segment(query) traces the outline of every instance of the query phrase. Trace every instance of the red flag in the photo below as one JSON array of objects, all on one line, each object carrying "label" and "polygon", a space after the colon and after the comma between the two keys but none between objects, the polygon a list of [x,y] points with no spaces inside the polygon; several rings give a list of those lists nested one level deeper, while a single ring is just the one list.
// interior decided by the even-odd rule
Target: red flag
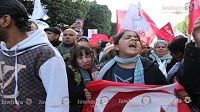
[{"label": "red flag", "polygon": [[126,14],[127,11],[125,10],[117,10],[116,13],[117,20],[116,18],[117,22],[116,20],[116,32],[118,33],[120,29],[121,25],[121,23]]},{"label": "red flag", "polygon": [[170,23],[169,21],[167,24],[163,26],[157,34],[158,37],[163,39],[167,41],[169,44],[172,40],[173,42],[174,36],[174,35],[171,24]]},{"label": "red flag", "polygon": [[151,43],[153,40],[156,35],[157,37],[157,32],[158,34],[159,30],[154,22],[145,12],[145,11],[142,10],[142,13],[146,19],[149,25],[149,29],[144,33],[142,34],[144,35],[140,35],[141,39],[145,41],[143,42],[147,45],[151,44]]},{"label": "red flag", "polygon": [[110,40],[107,35],[101,34],[92,34],[92,39],[91,37],[90,43],[92,46],[93,47],[98,47],[100,41],[110,41]]},{"label": "red flag", "polygon": [[[92,93],[92,97],[90,101],[85,106],[83,110],[83,112],[130,112],[130,110],[134,112],[144,112],[148,111],[155,112],[191,112],[186,104],[179,105],[179,99],[178,99],[174,96],[174,92],[175,86],[178,84],[166,85],[167,86],[150,85],[136,84],[124,83],[114,82],[102,80],[99,80],[91,82],[85,87]],[[178,109],[183,109],[181,110]]]},{"label": "red flag", "polygon": [[[121,11],[120,14],[122,16],[117,16],[117,20],[121,20],[119,21],[117,21],[117,28],[116,28],[118,32],[125,29],[135,31],[140,35],[141,39],[141,40],[144,44],[149,45],[153,40],[156,35],[156,32],[159,31],[155,24],[147,14],[141,9],[140,10],[140,5],[137,6],[132,4],[129,7],[128,11]],[[126,13],[127,14],[122,14],[122,13]],[[117,14],[119,14],[118,12]]]},{"label": "red flag", "polygon": [[166,33],[172,37],[174,37],[174,33],[172,29],[172,27],[169,21],[167,24],[163,26],[160,30]]},{"label": "red flag", "polygon": [[199,0],[191,0],[189,4],[189,22],[188,29],[188,33],[191,34],[191,32],[192,32],[195,21],[200,17],[200,4]]}]

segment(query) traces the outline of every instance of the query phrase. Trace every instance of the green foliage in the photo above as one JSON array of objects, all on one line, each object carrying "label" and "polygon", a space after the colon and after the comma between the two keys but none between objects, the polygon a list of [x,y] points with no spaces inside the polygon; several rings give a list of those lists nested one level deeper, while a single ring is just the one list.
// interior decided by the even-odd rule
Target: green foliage
[{"label": "green foliage", "polygon": [[[84,35],[87,35],[87,29],[98,29],[98,33],[107,34],[105,35],[113,36],[111,35],[115,34],[115,24],[111,22],[111,12],[106,5],[101,5],[97,4],[96,0],[90,2],[87,0],[41,0],[43,7],[47,10],[47,14],[49,17],[50,18],[45,21],[51,26],[58,26],[62,28],[66,28],[73,24],[74,23],[76,19],[84,19]],[[34,0],[18,0],[23,3],[27,9],[30,15],[32,14],[34,5]]]},{"label": "green foliage", "polygon": [[111,26],[110,36],[112,36],[116,35],[116,23],[112,23]]},{"label": "green foliage", "polygon": [[[111,12],[106,5],[101,5],[97,4],[94,2],[92,2],[90,6],[90,9],[87,14],[84,26],[84,29],[98,29],[98,33],[107,34],[105,35],[110,35],[111,27]],[[84,35],[87,35],[87,30],[85,30],[84,33]]]},{"label": "green foliage", "polygon": [[65,22],[61,19],[62,15],[62,9],[59,7],[63,7],[62,5],[62,1],[64,0],[47,0],[45,1],[44,2],[45,5],[44,5],[47,10],[47,14],[49,17],[49,19],[47,21],[50,26],[57,26],[57,24]]},{"label": "green foliage", "polygon": [[48,24],[49,22],[50,26],[56,26],[62,24],[67,25],[71,26],[70,25],[74,23],[74,22],[77,18],[80,19],[85,19],[85,17],[89,9],[89,1],[87,0],[48,0],[48,2],[45,2],[46,6],[47,10],[48,8],[48,12],[47,14],[50,18],[48,20]]}]

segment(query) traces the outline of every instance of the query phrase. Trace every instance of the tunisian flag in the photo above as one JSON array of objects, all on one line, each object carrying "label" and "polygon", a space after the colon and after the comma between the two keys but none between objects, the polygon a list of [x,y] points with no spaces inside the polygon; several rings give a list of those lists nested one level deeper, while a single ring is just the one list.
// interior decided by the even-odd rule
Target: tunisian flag
[{"label": "tunisian flag", "polygon": [[190,35],[193,29],[194,24],[197,19],[200,18],[200,1],[198,0],[191,0],[189,4],[189,23],[188,28],[188,32]]},{"label": "tunisian flag", "polygon": [[[117,32],[124,31],[122,30],[127,30],[136,31],[140,36],[142,42],[146,45],[152,44],[151,43],[152,41],[156,35],[156,32],[160,30],[156,27],[156,25],[151,19],[141,8],[141,6],[139,2],[138,5],[131,4],[128,9],[127,12],[123,11],[117,11]],[[124,13],[126,14],[121,14]]]},{"label": "tunisian flag", "polygon": [[114,82],[102,80],[98,80],[96,81],[91,82],[85,87],[92,93],[92,97],[90,101],[85,106],[83,110],[83,112],[190,112],[188,107],[184,104],[180,104],[180,101],[174,95],[174,90],[177,83],[170,85],[162,86],[154,85],[132,84],[128,83],[124,83]]},{"label": "tunisian flag", "polygon": [[123,21],[124,18],[127,12],[127,10],[117,10],[116,13],[117,20],[116,25],[116,31],[117,33],[121,30],[120,29],[121,25],[120,27],[122,21]]}]

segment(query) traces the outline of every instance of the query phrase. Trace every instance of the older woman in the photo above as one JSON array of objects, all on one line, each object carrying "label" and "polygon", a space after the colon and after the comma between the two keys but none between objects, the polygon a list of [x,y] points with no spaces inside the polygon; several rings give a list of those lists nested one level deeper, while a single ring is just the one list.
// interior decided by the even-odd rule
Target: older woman
[{"label": "older woman", "polygon": [[175,62],[171,60],[173,59],[172,56],[171,57],[170,53],[168,49],[168,43],[164,40],[157,40],[154,44],[153,50],[152,50],[150,55],[149,56],[150,60],[154,61],[153,62],[158,64],[159,66],[159,68],[165,76],[166,77],[167,77],[167,73],[175,63]]}]

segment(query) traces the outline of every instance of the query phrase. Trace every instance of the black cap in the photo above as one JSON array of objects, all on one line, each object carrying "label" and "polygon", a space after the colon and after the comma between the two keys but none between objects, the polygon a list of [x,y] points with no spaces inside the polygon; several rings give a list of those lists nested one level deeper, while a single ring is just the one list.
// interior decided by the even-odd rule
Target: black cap
[{"label": "black cap", "polygon": [[55,27],[48,27],[50,28],[45,28],[44,31],[47,32],[45,31],[50,31],[56,34],[60,34],[59,35],[61,34],[61,30],[59,28]]},{"label": "black cap", "polygon": [[10,15],[13,19],[21,19],[27,21],[29,19],[28,14],[28,13],[25,7],[22,3],[17,0],[0,0],[0,14],[1,14],[0,16],[8,14],[6,15]]}]

